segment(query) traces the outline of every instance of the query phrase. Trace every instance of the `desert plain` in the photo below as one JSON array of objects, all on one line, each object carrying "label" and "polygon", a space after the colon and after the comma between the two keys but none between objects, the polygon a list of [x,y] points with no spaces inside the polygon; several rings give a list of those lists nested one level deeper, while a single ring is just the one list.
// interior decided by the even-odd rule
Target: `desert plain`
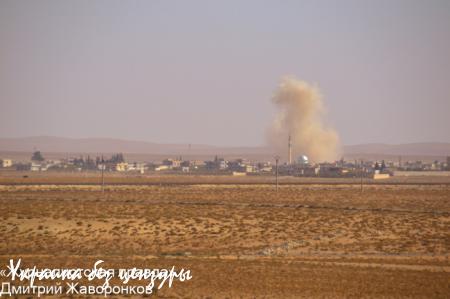
[{"label": "desert plain", "polygon": [[193,277],[188,282],[174,282],[171,288],[164,287],[151,296],[157,298],[450,298],[450,184],[449,179],[402,182],[394,180],[383,183],[364,181],[363,190],[357,180],[317,180],[283,179],[277,191],[272,178],[250,179],[198,177],[153,178],[108,177],[103,192],[97,177],[46,176],[34,178],[1,177],[0,185],[0,269],[5,269],[9,259],[22,259],[24,265],[43,267],[91,267],[99,258],[110,268],[144,267],[189,269]]}]

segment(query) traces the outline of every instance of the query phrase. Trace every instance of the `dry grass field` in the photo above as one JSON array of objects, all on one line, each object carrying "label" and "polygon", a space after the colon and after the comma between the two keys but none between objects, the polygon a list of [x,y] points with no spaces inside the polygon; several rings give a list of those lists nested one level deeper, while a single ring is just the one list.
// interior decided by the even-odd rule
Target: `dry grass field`
[{"label": "dry grass field", "polygon": [[[9,258],[22,258],[26,264],[44,267],[91,267],[96,260],[101,259],[111,268],[142,267],[169,267],[186,268],[191,270],[194,279],[159,291],[154,297],[170,298],[450,298],[450,188],[449,184],[366,185],[362,194],[357,184],[329,184],[325,182],[304,184],[283,184],[277,193],[272,185],[259,183],[241,184],[231,181],[226,184],[213,184],[200,180],[197,185],[180,181],[176,184],[146,184],[132,185],[123,180],[107,186],[103,194],[99,186],[89,185],[88,181],[65,180],[60,178],[45,178],[41,185],[28,184],[12,185],[5,183],[10,178],[2,178],[0,188],[0,266],[3,270]],[[48,185],[53,181],[60,185]]]}]

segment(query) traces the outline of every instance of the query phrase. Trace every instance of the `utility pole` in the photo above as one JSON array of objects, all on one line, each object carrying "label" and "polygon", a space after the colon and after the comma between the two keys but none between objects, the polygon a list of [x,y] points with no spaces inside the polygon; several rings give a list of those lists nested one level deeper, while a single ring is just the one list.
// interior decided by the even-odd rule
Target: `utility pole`
[{"label": "utility pole", "polygon": [[101,165],[101,171],[102,187],[101,185],[102,195],[104,192],[104,169],[105,167],[103,155],[102,154]]},{"label": "utility pole", "polygon": [[288,142],[288,164],[291,165],[292,161],[292,143],[291,136],[289,133]]},{"label": "utility pole", "polygon": [[280,157],[278,156],[273,157],[275,158],[276,164],[276,171],[275,169],[276,173],[276,192],[278,193],[279,184],[278,177],[278,167],[279,159]]},{"label": "utility pole", "polygon": [[362,194],[363,190],[363,161],[361,158],[361,164],[360,179],[360,191]]}]

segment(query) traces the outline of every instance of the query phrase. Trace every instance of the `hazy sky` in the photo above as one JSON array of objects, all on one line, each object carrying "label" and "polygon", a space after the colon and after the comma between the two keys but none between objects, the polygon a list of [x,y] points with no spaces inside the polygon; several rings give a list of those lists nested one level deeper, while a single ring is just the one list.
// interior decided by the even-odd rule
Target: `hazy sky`
[{"label": "hazy sky", "polygon": [[270,100],[281,78],[290,75],[319,85],[328,111],[328,123],[336,128],[344,144],[375,142],[396,143],[430,141],[450,141],[450,1],[395,0],[351,1],[45,1],[0,1],[0,137],[18,137],[40,135],[75,137],[111,137],[173,143],[199,143],[221,145],[260,145],[265,143],[265,132],[275,112]]}]

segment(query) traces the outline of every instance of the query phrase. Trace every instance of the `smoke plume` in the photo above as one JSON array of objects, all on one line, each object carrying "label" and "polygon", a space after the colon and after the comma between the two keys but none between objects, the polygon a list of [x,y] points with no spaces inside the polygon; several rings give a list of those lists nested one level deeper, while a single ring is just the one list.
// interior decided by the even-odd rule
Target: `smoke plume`
[{"label": "smoke plume", "polygon": [[325,113],[321,94],[317,87],[312,86],[306,82],[290,78],[285,78],[281,82],[272,99],[278,110],[278,112],[269,130],[268,139],[269,143],[279,155],[287,160],[288,154],[288,141],[289,135],[291,136],[292,150],[292,158],[294,162],[299,155],[307,155],[312,162],[334,161],[339,157],[340,147],[339,138],[335,130],[325,125],[323,121]]}]

